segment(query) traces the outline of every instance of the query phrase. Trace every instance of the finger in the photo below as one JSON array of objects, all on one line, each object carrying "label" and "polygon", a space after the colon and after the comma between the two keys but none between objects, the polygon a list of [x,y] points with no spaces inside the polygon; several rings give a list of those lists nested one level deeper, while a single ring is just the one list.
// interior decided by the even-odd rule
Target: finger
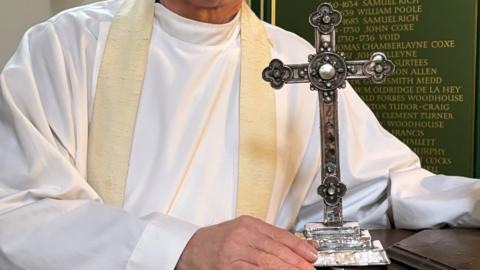
[{"label": "finger", "polygon": [[299,238],[295,236],[287,231],[266,223],[260,223],[257,229],[262,233],[274,240],[280,242],[305,259],[310,262],[315,262],[317,259],[317,250],[310,244],[305,240]]},{"label": "finger", "polygon": [[260,250],[252,248],[249,248],[246,252],[246,261],[259,267],[262,269],[288,270],[300,270],[297,267],[290,265],[277,257]]},{"label": "finger", "polygon": [[267,237],[260,234],[254,241],[254,245],[256,248],[266,252],[279,258],[285,262],[291,265],[303,270],[303,269],[308,270],[312,269],[312,264],[310,263],[302,257],[298,255],[286,246]]},{"label": "finger", "polygon": [[313,248],[314,246],[314,248],[316,251],[318,247],[318,243],[314,240],[307,240],[307,243],[311,245]]}]

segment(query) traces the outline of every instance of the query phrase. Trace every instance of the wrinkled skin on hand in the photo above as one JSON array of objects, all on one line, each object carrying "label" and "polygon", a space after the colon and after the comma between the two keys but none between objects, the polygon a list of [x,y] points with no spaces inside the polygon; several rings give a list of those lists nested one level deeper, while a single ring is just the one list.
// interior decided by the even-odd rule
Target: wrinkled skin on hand
[{"label": "wrinkled skin on hand", "polygon": [[191,238],[183,252],[177,264],[176,270],[221,270],[265,269],[288,270],[307,270],[316,269],[311,265],[316,259],[316,250],[313,243],[298,238],[289,232],[266,223],[258,219],[247,216],[243,216],[231,221],[199,229]]}]

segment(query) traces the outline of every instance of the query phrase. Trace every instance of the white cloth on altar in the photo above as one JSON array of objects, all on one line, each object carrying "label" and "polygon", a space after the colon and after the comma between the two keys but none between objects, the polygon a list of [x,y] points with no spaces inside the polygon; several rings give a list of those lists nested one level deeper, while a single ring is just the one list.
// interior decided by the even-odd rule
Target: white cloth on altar
[{"label": "white cloth on altar", "polygon": [[[240,47],[238,17],[228,24],[215,26],[187,20],[174,14],[157,4],[152,42],[136,127],[124,209],[116,209],[103,204],[85,180],[89,124],[96,79],[110,20],[122,1],[110,0],[65,12],[28,31],[15,54],[0,75],[0,239],[0,266],[13,269],[173,269],[185,245],[196,228],[232,219],[235,215],[238,144],[238,99],[240,63]],[[407,147],[383,129],[368,108],[350,86],[340,92],[339,111],[342,179],[350,189],[343,201],[346,219],[357,220],[366,227],[390,227],[389,212],[399,228],[425,228],[447,223],[454,226],[480,226],[480,182],[472,179],[434,175],[420,168],[419,160]],[[292,178],[292,184],[276,213],[276,225],[297,230],[307,221],[322,219],[322,203],[318,195],[320,155],[317,95],[305,85],[287,85],[276,93],[280,172],[278,178]],[[313,49],[307,42],[293,34],[266,24],[267,32],[273,42],[272,56],[281,59],[286,63],[304,63]]]}]

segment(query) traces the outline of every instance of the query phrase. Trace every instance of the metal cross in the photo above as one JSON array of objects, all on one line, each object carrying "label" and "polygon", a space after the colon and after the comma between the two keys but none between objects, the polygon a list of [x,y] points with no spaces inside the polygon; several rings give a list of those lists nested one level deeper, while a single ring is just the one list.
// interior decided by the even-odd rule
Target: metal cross
[{"label": "metal cross", "polygon": [[324,224],[331,226],[337,226],[343,224],[342,198],[345,194],[347,189],[341,180],[340,176],[338,123],[337,90],[345,88],[347,79],[364,79],[369,78],[378,83],[382,83],[386,77],[394,72],[394,64],[382,53],[373,53],[369,60],[346,61],[343,53],[336,52],[335,27],[341,23],[342,17],[339,11],[334,10],[330,3],[323,3],[318,6],[317,11],[310,15],[309,19],[310,23],[315,29],[315,42],[316,54],[308,55],[308,63],[302,64],[285,65],[278,59],[272,60],[267,68],[265,68],[262,74],[263,79],[269,82],[273,88],[279,89],[286,83],[310,83],[310,89],[319,93],[322,164],[322,183],[318,188],[317,192],[323,199],[325,204],[324,215]]}]

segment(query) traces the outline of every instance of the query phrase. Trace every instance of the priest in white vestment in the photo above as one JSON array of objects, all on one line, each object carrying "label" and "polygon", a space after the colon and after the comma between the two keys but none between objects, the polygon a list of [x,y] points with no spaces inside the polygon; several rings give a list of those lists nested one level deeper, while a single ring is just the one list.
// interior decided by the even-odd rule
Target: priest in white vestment
[{"label": "priest in white vestment", "polygon": [[[87,181],[88,138],[97,79],[111,21],[122,4],[122,0],[108,0],[64,12],[32,28],[26,33],[14,55],[0,74],[0,269],[174,269],[188,242],[200,228],[235,219],[238,170],[240,63],[241,54],[239,14],[223,24],[212,24],[185,18],[157,2],[147,66],[137,114],[123,208],[112,207],[104,203]],[[426,228],[442,226],[480,227],[480,182],[474,179],[436,175],[422,169],[418,158],[410,149],[382,128],[372,113],[351,87],[339,91],[340,156],[342,179],[349,189],[343,201],[345,219],[359,221],[365,228]],[[290,180],[285,192],[278,195],[278,202],[270,208],[268,222],[289,230],[301,230],[305,222],[323,220],[323,201],[315,191],[320,184],[320,144],[317,96],[304,85],[289,85],[276,93],[277,138],[281,147],[281,177]],[[266,31],[272,43],[271,55],[288,63],[303,63],[308,54],[314,52],[311,45],[294,34],[264,22]]]}]

